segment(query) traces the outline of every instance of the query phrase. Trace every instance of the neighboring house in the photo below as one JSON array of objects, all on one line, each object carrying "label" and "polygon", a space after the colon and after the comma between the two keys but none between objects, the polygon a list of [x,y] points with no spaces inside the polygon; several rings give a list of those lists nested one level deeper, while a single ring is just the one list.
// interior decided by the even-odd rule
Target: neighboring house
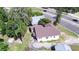
[{"label": "neighboring house", "polygon": [[39,20],[45,18],[45,16],[43,15],[41,16],[36,16],[32,17],[32,25],[38,24]]},{"label": "neighboring house", "polygon": [[56,45],[51,47],[51,50],[60,51],[72,51],[71,47],[69,45],[65,44],[58,44]]},{"label": "neighboring house", "polygon": [[56,28],[54,28],[56,27],[50,24],[49,24],[44,26],[40,25],[35,25],[31,27],[31,32],[33,33],[33,37],[39,42],[41,41],[45,41],[58,40],[60,35],[60,31]]}]

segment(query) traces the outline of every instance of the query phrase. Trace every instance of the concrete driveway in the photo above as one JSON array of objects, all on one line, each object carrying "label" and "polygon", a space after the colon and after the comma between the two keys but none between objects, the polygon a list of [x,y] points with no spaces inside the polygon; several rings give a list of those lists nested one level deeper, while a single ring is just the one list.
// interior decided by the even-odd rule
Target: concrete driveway
[{"label": "concrete driveway", "polygon": [[38,50],[42,48],[50,49],[52,45],[51,43],[43,43],[35,41],[34,40],[33,38],[32,40],[29,44],[29,48],[34,50]]}]

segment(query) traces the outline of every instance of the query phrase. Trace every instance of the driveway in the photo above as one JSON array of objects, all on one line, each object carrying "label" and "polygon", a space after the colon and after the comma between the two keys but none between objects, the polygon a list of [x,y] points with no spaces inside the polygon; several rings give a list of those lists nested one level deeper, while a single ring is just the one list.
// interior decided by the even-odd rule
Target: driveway
[{"label": "driveway", "polygon": [[33,50],[38,50],[42,48],[50,49],[52,45],[51,43],[44,43],[46,42],[43,43],[35,41],[34,40],[33,38],[32,40],[29,44],[29,48]]}]

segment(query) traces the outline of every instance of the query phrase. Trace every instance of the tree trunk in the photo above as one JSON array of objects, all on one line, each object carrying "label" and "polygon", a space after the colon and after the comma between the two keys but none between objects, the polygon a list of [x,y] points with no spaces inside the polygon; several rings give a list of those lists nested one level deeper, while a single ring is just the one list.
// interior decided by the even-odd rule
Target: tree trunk
[{"label": "tree trunk", "polygon": [[60,8],[57,12],[56,20],[55,20],[53,24],[56,26],[60,21],[61,19],[62,14],[62,10]]}]

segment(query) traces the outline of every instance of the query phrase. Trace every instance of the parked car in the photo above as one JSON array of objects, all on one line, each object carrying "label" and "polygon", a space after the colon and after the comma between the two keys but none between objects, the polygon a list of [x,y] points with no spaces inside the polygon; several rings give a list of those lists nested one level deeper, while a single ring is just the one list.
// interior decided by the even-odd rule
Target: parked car
[{"label": "parked car", "polygon": [[75,22],[78,22],[78,20],[76,19],[71,19]]},{"label": "parked car", "polygon": [[58,45],[53,45],[51,48],[52,51],[72,51],[71,47],[69,45],[65,44],[56,44]]},{"label": "parked car", "polygon": [[47,12],[47,10],[42,10],[45,12]]},{"label": "parked car", "polygon": [[54,44],[51,48],[52,51],[55,51],[55,46]]}]

